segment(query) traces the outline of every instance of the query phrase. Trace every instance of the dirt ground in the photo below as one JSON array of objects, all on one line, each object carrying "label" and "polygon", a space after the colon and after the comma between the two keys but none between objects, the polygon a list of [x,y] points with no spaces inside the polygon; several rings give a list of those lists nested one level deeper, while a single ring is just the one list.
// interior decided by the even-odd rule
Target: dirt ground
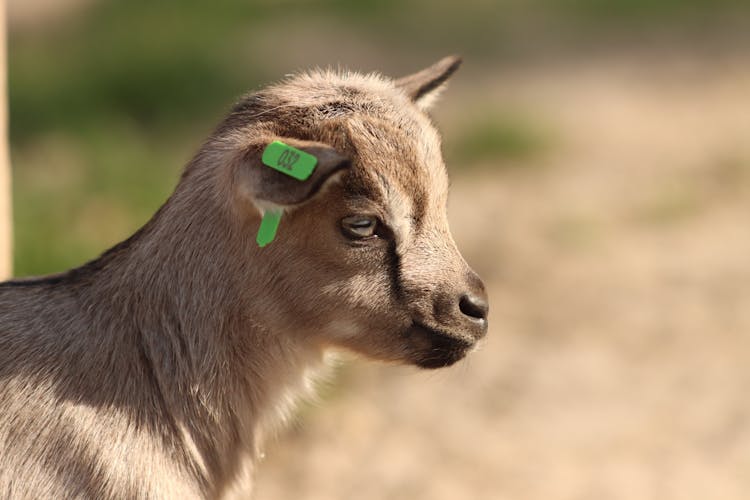
[{"label": "dirt ground", "polygon": [[321,404],[305,409],[299,423],[270,446],[258,473],[257,500],[405,499],[645,500],[750,498],[750,176],[750,58],[623,55],[604,59],[517,69],[487,78],[474,78],[469,68],[446,94],[438,120],[452,123],[473,105],[529,112],[552,132],[554,146],[545,154],[517,168],[491,166],[453,177],[451,209],[454,234],[467,259],[487,281],[491,302],[490,332],[482,349],[454,368],[435,372],[358,362],[346,364]]}]

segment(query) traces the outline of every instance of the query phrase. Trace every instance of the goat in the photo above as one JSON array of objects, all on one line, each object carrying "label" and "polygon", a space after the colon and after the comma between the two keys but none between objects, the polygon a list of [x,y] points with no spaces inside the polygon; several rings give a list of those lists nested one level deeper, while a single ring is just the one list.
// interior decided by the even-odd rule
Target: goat
[{"label": "goat", "polygon": [[[488,306],[483,284],[462,258],[449,231],[446,212],[448,183],[438,135],[425,112],[461,60],[451,56],[411,76],[395,80],[378,75],[321,71],[300,74],[241,99],[187,165],[173,194],[144,227],[91,262],[62,274],[0,283],[0,498],[242,498],[251,490],[254,465],[265,436],[282,421],[296,398],[310,390],[312,376],[324,365],[323,353],[335,347],[374,359],[436,369],[459,361],[486,332]],[[315,156],[319,162],[310,178],[302,183],[261,164],[264,147],[276,139]],[[284,211],[276,240],[262,249],[254,242],[262,215],[271,209]]]}]

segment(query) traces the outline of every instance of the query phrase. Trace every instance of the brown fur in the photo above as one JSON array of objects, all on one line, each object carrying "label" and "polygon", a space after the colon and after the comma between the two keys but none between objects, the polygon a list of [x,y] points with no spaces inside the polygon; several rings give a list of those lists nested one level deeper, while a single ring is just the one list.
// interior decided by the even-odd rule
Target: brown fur
[{"label": "brown fur", "polygon": [[[348,349],[376,359],[434,367],[449,365],[461,358],[486,331],[483,285],[462,259],[449,233],[446,215],[447,179],[436,132],[420,108],[459,63],[453,57],[400,82],[373,75],[314,72],[297,76],[241,100],[188,165],[173,195],[141,230],[94,261],[61,275],[0,284],[0,498],[232,498],[250,490],[254,462],[265,435],[283,419],[293,400],[307,389],[327,347]],[[317,182],[304,185],[260,165],[258,157],[264,145],[277,137],[321,157]],[[351,241],[342,234],[340,220],[352,214],[375,214],[383,223],[377,238]],[[274,206],[285,210],[276,240],[262,250],[254,243],[262,211]],[[475,296],[480,313],[459,300],[466,293]]]}]

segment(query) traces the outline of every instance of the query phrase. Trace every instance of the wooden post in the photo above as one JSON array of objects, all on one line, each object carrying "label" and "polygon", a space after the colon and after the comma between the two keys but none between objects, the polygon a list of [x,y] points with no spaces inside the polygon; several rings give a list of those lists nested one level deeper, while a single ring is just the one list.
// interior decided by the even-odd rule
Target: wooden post
[{"label": "wooden post", "polygon": [[0,281],[9,278],[12,273],[12,224],[11,201],[11,182],[10,161],[8,137],[7,60],[6,17],[6,0],[0,0]]}]

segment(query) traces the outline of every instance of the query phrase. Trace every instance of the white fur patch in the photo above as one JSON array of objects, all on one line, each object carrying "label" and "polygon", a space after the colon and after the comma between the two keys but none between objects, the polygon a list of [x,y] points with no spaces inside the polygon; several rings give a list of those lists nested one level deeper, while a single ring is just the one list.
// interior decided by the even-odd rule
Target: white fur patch
[{"label": "white fur patch", "polygon": [[328,330],[333,338],[344,340],[354,338],[362,334],[362,328],[355,322],[347,318],[339,318],[331,321],[327,327]]}]

